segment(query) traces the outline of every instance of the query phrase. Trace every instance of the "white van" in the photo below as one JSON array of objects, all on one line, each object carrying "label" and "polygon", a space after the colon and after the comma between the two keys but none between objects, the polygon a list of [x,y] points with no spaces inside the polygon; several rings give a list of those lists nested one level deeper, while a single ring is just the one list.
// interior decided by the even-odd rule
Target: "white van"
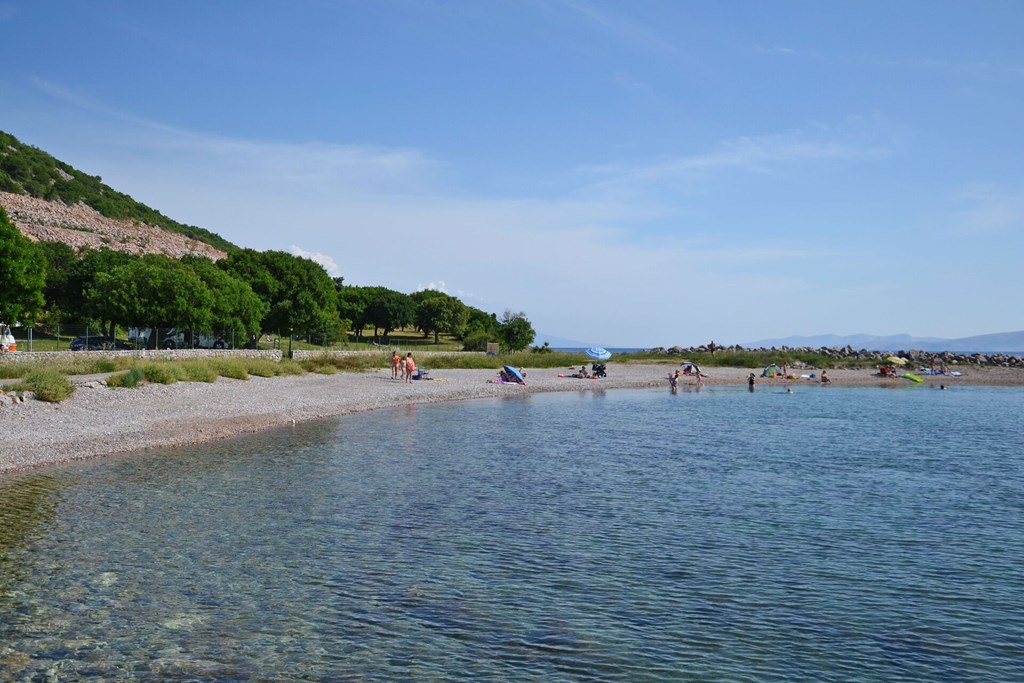
[{"label": "white van", "polygon": [[16,351],[16,341],[8,325],[0,323],[0,352],[7,352]]}]

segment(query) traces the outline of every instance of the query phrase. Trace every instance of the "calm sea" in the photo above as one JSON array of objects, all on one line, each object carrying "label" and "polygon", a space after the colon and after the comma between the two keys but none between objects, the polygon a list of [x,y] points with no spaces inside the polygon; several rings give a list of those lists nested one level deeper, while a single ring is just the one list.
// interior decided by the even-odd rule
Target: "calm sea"
[{"label": "calm sea", "polygon": [[95,461],[0,479],[0,680],[238,681],[1022,681],[1024,670],[1024,389],[877,389],[799,386],[792,396],[762,386],[754,393],[726,387],[567,393],[401,408],[332,420],[219,444]]}]

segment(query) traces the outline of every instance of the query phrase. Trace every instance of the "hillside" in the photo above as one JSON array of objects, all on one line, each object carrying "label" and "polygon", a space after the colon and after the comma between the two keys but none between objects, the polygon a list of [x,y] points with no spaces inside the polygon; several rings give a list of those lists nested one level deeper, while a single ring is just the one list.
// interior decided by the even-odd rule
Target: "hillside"
[{"label": "hillside", "polygon": [[[101,179],[78,170],[39,149],[23,144],[10,134],[0,131],[0,204],[6,208],[12,219],[24,233],[34,238],[55,239],[73,244],[86,244],[142,253],[153,251],[167,253],[159,244],[163,238],[180,237],[207,245],[222,255],[239,247],[208,230],[179,223],[119,192],[102,183]],[[132,234],[144,227],[152,228],[137,237]],[[183,253],[201,253],[204,248],[192,248]],[[91,241],[82,234],[94,233],[99,236]],[[14,201],[17,197],[39,201]]]},{"label": "hillside", "polygon": [[0,192],[0,204],[6,211],[12,223],[25,235],[35,241],[53,241],[67,244],[76,250],[81,247],[96,249],[104,247],[137,255],[159,253],[175,258],[191,254],[203,256],[215,260],[225,257],[228,253],[206,243],[184,235],[138,221],[107,218],[83,203],[69,206],[60,201],[49,202],[26,195]]}]

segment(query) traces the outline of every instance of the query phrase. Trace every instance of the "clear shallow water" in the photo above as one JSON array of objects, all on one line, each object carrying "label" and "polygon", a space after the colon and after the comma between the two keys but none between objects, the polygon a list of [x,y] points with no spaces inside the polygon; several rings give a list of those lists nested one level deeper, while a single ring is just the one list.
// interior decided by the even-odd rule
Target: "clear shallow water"
[{"label": "clear shallow water", "polygon": [[0,479],[0,680],[290,681],[294,680],[653,681],[1001,681],[1024,680],[1024,391],[1017,389],[858,389],[798,387],[796,394],[708,387],[699,393],[644,390],[548,395],[417,407],[353,416],[220,444],[86,463]]}]

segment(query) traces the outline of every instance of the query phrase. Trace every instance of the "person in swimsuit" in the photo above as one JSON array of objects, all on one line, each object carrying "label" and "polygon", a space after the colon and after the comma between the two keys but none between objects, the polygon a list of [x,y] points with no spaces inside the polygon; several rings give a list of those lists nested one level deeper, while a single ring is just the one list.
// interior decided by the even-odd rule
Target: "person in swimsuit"
[{"label": "person in swimsuit", "polygon": [[393,351],[391,359],[392,379],[399,379],[399,367],[402,361],[401,357],[398,355],[397,351]]},{"label": "person in swimsuit", "polygon": [[416,369],[416,365],[411,352],[408,352],[405,361],[405,371],[406,383],[411,383],[413,375]]}]

